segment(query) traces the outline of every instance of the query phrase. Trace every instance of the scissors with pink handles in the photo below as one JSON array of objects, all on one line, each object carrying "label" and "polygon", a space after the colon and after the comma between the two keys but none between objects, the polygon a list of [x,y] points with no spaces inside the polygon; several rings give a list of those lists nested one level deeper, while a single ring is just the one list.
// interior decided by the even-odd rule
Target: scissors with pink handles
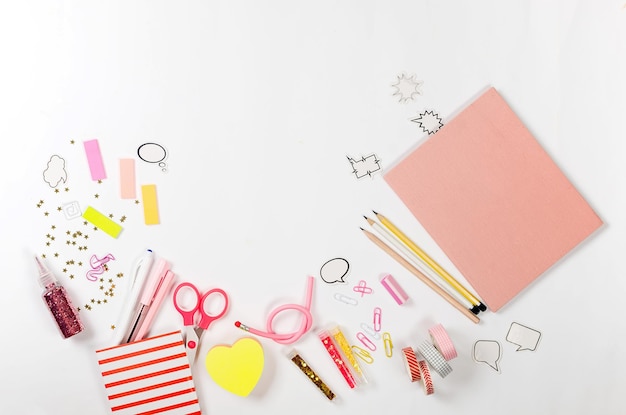
[{"label": "scissors with pink handles", "polygon": [[[184,327],[183,332],[185,346],[190,363],[194,362],[196,357],[202,335],[208,328],[211,323],[220,318],[226,313],[229,303],[228,296],[224,290],[217,288],[211,289],[202,295],[196,286],[188,282],[183,282],[176,287],[173,296],[174,306],[183,318],[183,323]],[[222,296],[223,308],[217,314],[213,314],[209,311],[210,297]],[[184,299],[184,293],[190,291],[193,298],[188,304]],[[195,324],[197,312],[200,316],[199,322]],[[219,298],[212,301],[219,302]]]}]

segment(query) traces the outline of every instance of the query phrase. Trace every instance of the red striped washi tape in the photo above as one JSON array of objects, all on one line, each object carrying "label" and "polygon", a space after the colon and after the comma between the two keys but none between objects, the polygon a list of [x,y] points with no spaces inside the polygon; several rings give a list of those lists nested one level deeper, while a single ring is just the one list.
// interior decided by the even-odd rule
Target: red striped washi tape
[{"label": "red striped washi tape", "polygon": [[441,324],[437,324],[429,329],[429,333],[433,342],[433,344],[442,355],[447,362],[457,357],[457,352],[448,334],[445,329]]},{"label": "red striped washi tape", "polygon": [[434,387],[428,364],[423,360],[418,361],[418,365],[420,372],[422,381],[426,395],[430,395],[434,393]]},{"label": "red striped washi tape", "polygon": [[419,381],[421,378],[417,357],[414,351],[411,347],[404,347],[402,351],[404,358],[405,365],[410,381],[413,382]]},{"label": "red striped washi tape", "polygon": [[443,378],[452,372],[452,368],[437,349],[431,344],[427,341],[425,341],[417,347],[420,353],[432,368]]}]

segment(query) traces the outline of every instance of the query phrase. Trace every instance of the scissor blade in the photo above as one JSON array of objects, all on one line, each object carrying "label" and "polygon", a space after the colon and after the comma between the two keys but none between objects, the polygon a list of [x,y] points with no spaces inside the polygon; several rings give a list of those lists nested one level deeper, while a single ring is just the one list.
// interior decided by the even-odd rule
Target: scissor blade
[{"label": "scissor blade", "polygon": [[200,327],[195,327],[194,330],[197,336],[198,340],[201,338],[204,331],[205,330]]}]

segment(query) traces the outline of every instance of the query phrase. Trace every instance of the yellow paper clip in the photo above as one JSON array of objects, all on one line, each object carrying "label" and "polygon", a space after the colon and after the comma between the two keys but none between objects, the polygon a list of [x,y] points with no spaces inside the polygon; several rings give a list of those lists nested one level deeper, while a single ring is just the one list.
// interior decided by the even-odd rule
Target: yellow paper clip
[{"label": "yellow paper clip", "polygon": [[352,349],[355,355],[362,359],[364,361],[369,364],[373,363],[374,359],[368,351],[361,348],[358,346],[354,345],[353,344]]},{"label": "yellow paper clip", "polygon": [[384,345],[385,353],[385,354],[388,358],[392,357],[392,353],[393,345],[390,334],[388,332],[384,332],[382,336]]}]

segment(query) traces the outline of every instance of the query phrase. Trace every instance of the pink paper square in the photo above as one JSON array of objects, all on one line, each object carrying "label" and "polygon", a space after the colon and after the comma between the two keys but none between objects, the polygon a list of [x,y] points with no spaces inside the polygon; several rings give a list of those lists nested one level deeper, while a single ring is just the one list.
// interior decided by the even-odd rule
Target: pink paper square
[{"label": "pink paper square", "polygon": [[491,88],[385,174],[384,178],[492,311],[498,310],[546,270],[602,225],[602,221],[564,175],[494,88]]}]

